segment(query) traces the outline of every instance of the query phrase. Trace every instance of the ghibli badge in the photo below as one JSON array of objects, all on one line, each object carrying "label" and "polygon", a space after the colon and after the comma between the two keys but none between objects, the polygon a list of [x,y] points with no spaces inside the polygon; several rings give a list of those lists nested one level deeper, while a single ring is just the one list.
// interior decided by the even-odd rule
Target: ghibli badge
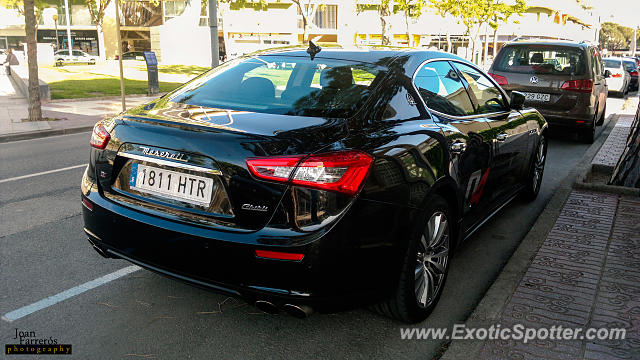
[{"label": "ghibli badge", "polygon": [[247,204],[243,204],[241,208],[244,210],[257,211],[264,212],[268,211],[268,207],[267,206],[257,205]]}]

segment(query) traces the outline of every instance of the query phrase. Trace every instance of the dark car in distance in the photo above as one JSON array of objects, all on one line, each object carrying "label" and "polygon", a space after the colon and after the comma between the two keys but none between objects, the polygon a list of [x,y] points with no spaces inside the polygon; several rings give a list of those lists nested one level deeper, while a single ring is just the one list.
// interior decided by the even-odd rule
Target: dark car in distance
[{"label": "dark car in distance", "polygon": [[145,268],[205,288],[243,298],[266,312],[284,311],[303,318],[313,310],[330,311],[372,304],[383,314],[411,323],[426,318],[440,298],[454,248],[520,193],[526,200],[536,198],[542,181],[547,147],[545,119],[534,109],[523,109],[524,95],[514,91],[510,98],[489,76],[467,61],[446,53],[424,51],[319,49],[320,48],[274,50],[229,61],[158,99],[95,125],[90,142],[90,160],[81,182],[84,228],[91,244],[102,256],[125,259]]},{"label": "dark car in distance", "polygon": [[626,71],[629,73],[630,77],[629,90],[634,91],[638,91],[639,87],[639,67],[636,63],[635,58],[623,58],[623,65]]},{"label": "dark car in distance", "polygon": [[526,105],[534,107],[542,113],[551,128],[560,128],[571,131],[576,131],[585,142],[592,143],[594,139],[596,126],[603,124],[606,114],[606,102],[608,95],[606,78],[608,74],[604,69],[599,49],[594,45],[584,42],[533,40],[511,42],[501,48],[489,71],[490,75],[508,92],[515,90],[525,93]]}]

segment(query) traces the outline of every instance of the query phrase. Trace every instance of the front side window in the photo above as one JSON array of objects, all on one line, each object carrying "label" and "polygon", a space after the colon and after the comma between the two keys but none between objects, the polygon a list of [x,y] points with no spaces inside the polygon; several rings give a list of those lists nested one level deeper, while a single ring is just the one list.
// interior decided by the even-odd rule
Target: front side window
[{"label": "front side window", "polygon": [[457,116],[464,116],[474,114],[474,109],[468,94],[458,74],[447,61],[438,61],[425,64],[418,70],[414,82],[420,94],[428,108],[445,114]]},{"label": "front side window", "polygon": [[475,114],[485,114],[506,111],[507,109],[506,102],[501,91],[484,75],[477,70],[467,65],[460,63],[455,63],[455,65],[469,85],[469,94],[473,99],[477,105]]},{"label": "front side window", "polygon": [[350,118],[365,104],[371,94],[371,89],[376,81],[384,76],[385,69],[371,64],[339,60],[317,58],[313,61],[308,57],[294,57],[266,55],[235,60],[222,65],[190,83],[172,95],[171,101],[176,102],[207,107],[278,114],[323,117]]},{"label": "front side window", "polygon": [[75,50],[72,52],[74,56],[82,56],[84,55],[83,52],[76,50]]}]

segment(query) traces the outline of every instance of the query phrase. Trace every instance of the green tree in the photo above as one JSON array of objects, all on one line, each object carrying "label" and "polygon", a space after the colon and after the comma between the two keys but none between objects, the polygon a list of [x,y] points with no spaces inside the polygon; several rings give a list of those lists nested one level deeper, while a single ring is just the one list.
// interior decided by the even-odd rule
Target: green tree
[{"label": "green tree", "polygon": [[[25,16],[25,7],[24,0],[0,0],[0,5],[7,9],[13,9],[17,10],[20,15]],[[43,10],[47,4],[42,0],[36,0],[32,2],[33,4],[34,11],[36,22],[36,29],[37,29],[40,19]]]},{"label": "green tree", "polygon": [[622,30],[620,25],[610,22],[606,22],[602,24],[600,31],[600,47],[605,48],[609,50],[613,50],[625,48],[629,45],[629,41]]},{"label": "green tree", "polygon": [[[516,0],[514,4],[506,4],[500,0],[498,0],[495,5],[494,11],[494,15],[489,23],[493,30],[493,57],[495,58],[497,51],[497,36],[498,30],[501,24],[505,24],[509,23],[509,19],[514,15],[522,16],[522,15],[528,8],[526,4],[525,0]],[[519,23],[515,19],[512,23]]]},{"label": "green tree", "polygon": [[417,18],[421,16],[423,9],[426,5],[425,0],[396,0],[396,5],[398,5],[394,7],[394,13],[397,13],[399,11],[403,11],[404,15],[406,29],[406,33],[408,41],[408,46],[411,47],[413,42],[409,29],[409,18]]},{"label": "green tree", "polygon": [[297,6],[299,14],[301,14],[303,22],[303,33],[302,42],[305,43],[307,42],[308,32],[310,19],[314,16],[316,11],[324,5],[317,1],[311,0],[290,0]]}]

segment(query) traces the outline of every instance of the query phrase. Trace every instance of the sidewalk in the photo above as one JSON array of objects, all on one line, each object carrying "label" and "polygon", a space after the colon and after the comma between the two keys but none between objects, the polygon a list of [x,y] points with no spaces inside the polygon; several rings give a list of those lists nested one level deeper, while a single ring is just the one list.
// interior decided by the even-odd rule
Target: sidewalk
[{"label": "sidewalk", "polygon": [[[499,324],[502,329],[511,328],[517,324],[536,329],[561,326],[565,328],[599,329],[625,328],[627,337],[623,340],[590,340],[578,338],[573,340],[537,339],[526,343],[522,340],[504,339],[478,340],[455,340],[440,359],[591,359],[640,359],[640,198],[615,194],[573,189],[565,200],[561,199],[556,209],[561,208],[557,218],[553,218],[543,233],[536,224],[466,323],[467,328],[488,328]],[[616,151],[630,117],[621,116],[606,142],[589,164],[599,164],[606,159],[611,163],[610,154]],[[537,246],[535,238],[545,239]]]},{"label": "sidewalk", "polygon": [[[53,121],[41,121],[31,122],[22,120],[28,118],[28,101],[16,88],[10,77],[5,74],[0,74],[0,142],[57,134],[89,131],[96,122],[106,117],[118,114],[121,110],[121,104],[120,99],[104,99],[57,102],[50,102],[42,105],[43,118],[57,119]],[[128,109],[149,101],[156,97],[136,96],[125,99]]]}]

